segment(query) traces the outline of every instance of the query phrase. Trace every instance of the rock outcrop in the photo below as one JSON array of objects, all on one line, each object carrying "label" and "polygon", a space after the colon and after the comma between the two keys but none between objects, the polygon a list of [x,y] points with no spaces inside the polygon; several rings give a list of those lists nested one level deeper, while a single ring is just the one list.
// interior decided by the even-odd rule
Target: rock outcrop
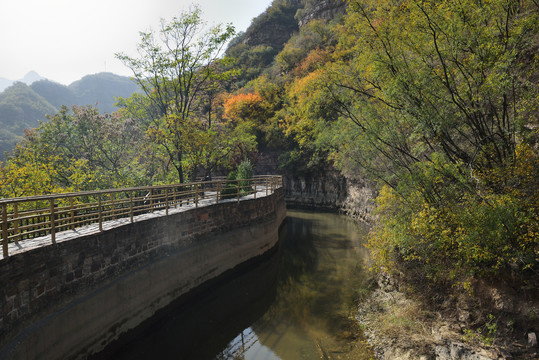
[{"label": "rock outcrop", "polygon": [[301,5],[299,0],[285,2],[280,4],[276,1],[263,13],[254,19],[250,26],[242,36],[241,43],[254,47],[262,45],[271,47],[278,51],[282,49],[285,43],[289,40],[293,33],[299,30],[298,24],[294,17]]},{"label": "rock outcrop", "polygon": [[297,32],[301,26],[305,25],[310,21],[314,19],[319,19],[330,20],[345,13],[348,3],[343,0],[289,0],[285,1],[274,1],[270,7],[263,13],[254,19],[251,25],[241,37],[239,42],[253,47],[262,45],[271,47],[279,51],[290,38],[294,32]]},{"label": "rock outcrop", "polygon": [[348,3],[342,0],[320,0],[316,1],[306,1],[307,4],[301,9],[299,9],[296,15],[296,18],[300,27],[304,26],[310,21],[314,19],[318,19],[331,20],[345,13]]},{"label": "rock outcrop", "polygon": [[329,169],[316,174],[302,175],[285,175],[283,180],[284,182],[285,196],[288,206],[305,208],[322,209],[341,212],[346,214],[356,220],[368,223],[371,221],[371,215],[374,204],[373,201],[375,194],[374,187],[365,180],[347,178],[334,169]]}]

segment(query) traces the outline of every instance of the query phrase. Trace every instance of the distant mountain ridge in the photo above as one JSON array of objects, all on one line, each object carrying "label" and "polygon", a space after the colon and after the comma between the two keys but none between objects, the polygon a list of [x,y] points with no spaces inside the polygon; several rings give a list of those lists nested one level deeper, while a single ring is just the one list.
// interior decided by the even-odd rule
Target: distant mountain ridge
[{"label": "distant mountain ridge", "polygon": [[4,91],[7,88],[17,82],[21,82],[30,85],[35,81],[44,80],[45,78],[40,75],[36,72],[35,71],[31,71],[25,75],[22,79],[16,80],[11,80],[4,78],[0,78],[0,92]]},{"label": "distant mountain ridge", "polygon": [[114,106],[117,97],[128,97],[140,89],[130,78],[109,73],[100,73],[86,76],[79,80],[67,86],[42,78],[36,73],[29,73],[25,78],[31,85],[24,82],[15,82],[0,93],[0,160],[2,160],[6,151],[11,151],[17,142],[23,138],[25,129],[31,129],[37,127],[40,121],[47,121],[46,115],[55,115],[63,105],[70,107],[74,105],[90,105],[98,107],[100,111],[110,113],[117,110]]}]

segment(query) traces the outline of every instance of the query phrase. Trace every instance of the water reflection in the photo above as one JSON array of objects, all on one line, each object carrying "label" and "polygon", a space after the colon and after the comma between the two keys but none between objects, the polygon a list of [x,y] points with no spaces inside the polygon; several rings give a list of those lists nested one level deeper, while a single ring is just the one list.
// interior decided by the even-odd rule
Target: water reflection
[{"label": "water reflection", "polygon": [[301,359],[353,358],[358,359],[371,357],[367,348],[358,348],[360,332],[353,317],[356,292],[366,278],[362,268],[363,260],[367,254],[361,243],[367,230],[359,227],[344,217],[333,214],[289,211],[288,216],[288,227],[282,244],[283,248],[280,259],[278,280],[275,300],[264,315],[252,325],[261,343],[274,351],[280,359]]},{"label": "water reflection", "polygon": [[279,244],[275,252],[231,278],[216,283],[187,302],[170,306],[138,329],[123,337],[122,341],[108,348],[98,359],[269,359],[368,359],[371,355],[370,350],[361,344],[361,333],[353,317],[354,305],[357,291],[366,278],[361,265],[367,253],[362,246],[365,230],[341,215],[289,210],[286,224],[281,230]]}]

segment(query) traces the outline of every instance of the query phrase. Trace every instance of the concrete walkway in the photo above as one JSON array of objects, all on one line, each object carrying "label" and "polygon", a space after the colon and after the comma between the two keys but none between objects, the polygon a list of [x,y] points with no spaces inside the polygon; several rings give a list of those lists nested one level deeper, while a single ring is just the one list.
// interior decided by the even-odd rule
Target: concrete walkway
[{"label": "concrete walkway", "polygon": [[[39,237],[20,241],[17,243],[9,243],[8,248],[9,257],[11,256],[34,249],[46,246],[52,245],[51,234]],[[64,242],[82,236],[93,234],[97,234],[100,232],[98,223],[84,226],[69,230],[55,233],[55,237],[56,243]],[[105,231],[125,225],[131,224],[130,217],[116,219],[102,222],[102,229]],[[138,222],[153,218],[167,216],[165,209],[139,215],[133,217],[133,222]],[[205,192],[205,198],[198,201],[198,207],[203,207],[212,205],[217,203],[216,198],[217,192]],[[187,204],[180,206],[168,208],[168,214],[170,215],[190,210],[197,207],[192,201]],[[266,196],[266,186],[256,186],[256,193],[241,197],[240,201],[262,197]],[[238,202],[237,198],[231,199],[220,200],[219,203],[232,202]],[[4,258],[0,252],[0,260]],[[271,193],[268,190],[268,195]]]}]

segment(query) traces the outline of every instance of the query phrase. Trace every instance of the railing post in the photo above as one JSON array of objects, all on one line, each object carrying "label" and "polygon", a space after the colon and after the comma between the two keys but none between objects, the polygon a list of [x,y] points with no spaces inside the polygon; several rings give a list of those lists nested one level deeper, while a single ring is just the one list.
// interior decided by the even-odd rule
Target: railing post
[{"label": "railing post", "polygon": [[114,193],[110,193],[111,205],[111,217],[113,221],[115,219],[115,215],[114,200]]},{"label": "railing post", "polygon": [[103,230],[103,229],[102,222],[103,224],[102,217],[102,205],[101,194],[98,194],[98,215],[99,231],[102,232]]},{"label": "railing post", "polygon": [[14,208],[14,222],[13,220],[14,226],[14,240],[17,245],[20,237],[19,232],[19,228],[18,209],[18,203],[15,203],[13,204]]},{"label": "railing post", "polygon": [[132,224],[134,220],[133,207],[133,190],[131,190],[130,193],[130,221]]},{"label": "railing post", "polygon": [[168,192],[168,188],[165,188],[165,201],[166,208],[165,210],[167,216],[169,213],[169,203]]},{"label": "railing post", "polygon": [[3,257],[6,258],[9,256],[8,253],[8,232],[7,211],[7,204],[3,203],[2,206],[2,241],[3,253]]},{"label": "railing post", "polygon": [[50,200],[50,222],[51,230],[50,228],[51,234],[51,240],[53,244],[56,244],[55,235],[55,213],[54,202],[54,198],[53,198],[51,199]]},{"label": "railing post", "polygon": [[216,193],[216,203],[218,203],[220,198],[220,191],[221,183],[219,182],[217,182]]},{"label": "railing post", "polygon": [[237,200],[239,203],[240,199],[240,181],[238,180],[236,180],[237,190]]},{"label": "railing post", "polygon": [[71,229],[74,230],[75,228],[75,217],[74,206],[74,202],[73,197],[71,197],[69,198],[70,202],[70,215],[71,219],[70,221],[71,225]]},{"label": "railing post", "polygon": [[150,188],[150,212],[153,213],[153,188]]},{"label": "railing post", "polygon": [[195,184],[195,207],[198,208],[198,184]]},{"label": "railing post", "polygon": [[256,199],[257,187],[256,179],[253,179],[254,189],[254,199]]}]

